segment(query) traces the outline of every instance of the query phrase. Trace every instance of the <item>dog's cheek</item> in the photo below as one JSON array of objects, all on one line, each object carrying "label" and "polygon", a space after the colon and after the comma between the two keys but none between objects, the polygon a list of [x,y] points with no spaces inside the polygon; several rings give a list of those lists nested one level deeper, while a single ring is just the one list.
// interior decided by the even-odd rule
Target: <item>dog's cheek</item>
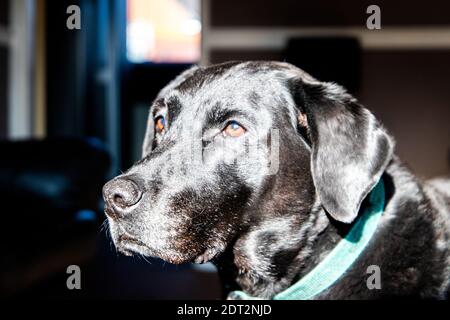
[{"label": "dog's cheek", "polygon": [[179,193],[173,197],[170,205],[172,212],[176,212],[178,216],[187,217],[182,221],[180,221],[176,228],[176,240],[173,241],[173,245],[176,250],[188,254],[208,252],[209,258],[224,250],[230,240],[237,231],[242,223],[243,216],[242,211],[246,209],[251,190],[244,184],[237,183],[238,179],[230,177],[233,171],[228,171],[226,175],[215,175],[222,177],[213,185],[204,185],[196,190],[191,189],[187,189]]}]

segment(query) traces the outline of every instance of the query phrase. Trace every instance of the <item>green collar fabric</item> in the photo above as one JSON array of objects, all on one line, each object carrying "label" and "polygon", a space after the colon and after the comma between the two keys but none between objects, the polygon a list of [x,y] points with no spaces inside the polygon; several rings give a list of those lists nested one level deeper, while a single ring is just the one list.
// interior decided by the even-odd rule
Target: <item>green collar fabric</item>
[{"label": "green collar fabric", "polygon": [[[313,299],[332,285],[346,272],[357,259],[363,251],[376,231],[378,223],[384,210],[385,202],[385,193],[383,180],[381,178],[369,195],[369,203],[365,210],[356,221],[348,233],[324,259],[312,270],[297,282],[290,287],[274,296],[273,300],[308,300]],[[238,299],[249,300],[257,300],[261,298],[249,296],[244,291],[233,291],[232,296]]]}]

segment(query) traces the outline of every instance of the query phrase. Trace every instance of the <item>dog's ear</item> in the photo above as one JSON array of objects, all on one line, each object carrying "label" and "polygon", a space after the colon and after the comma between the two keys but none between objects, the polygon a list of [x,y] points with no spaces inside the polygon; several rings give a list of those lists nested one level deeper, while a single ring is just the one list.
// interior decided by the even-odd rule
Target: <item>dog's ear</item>
[{"label": "dog's ear", "polygon": [[380,178],[392,156],[394,143],[390,137],[371,112],[362,106],[349,94],[341,87],[333,83],[324,83],[309,79],[295,80],[292,90],[294,90],[294,99],[299,111],[299,125],[306,128],[312,148],[311,167],[314,184],[322,205],[333,218],[341,222],[350,223],[356,218],[362,201],[372,189]]}]

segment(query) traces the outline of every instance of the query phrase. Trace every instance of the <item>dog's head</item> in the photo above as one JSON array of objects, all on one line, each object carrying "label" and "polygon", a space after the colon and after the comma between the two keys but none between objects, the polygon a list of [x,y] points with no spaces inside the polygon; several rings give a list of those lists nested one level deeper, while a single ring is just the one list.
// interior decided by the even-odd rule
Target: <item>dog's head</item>
[{"label": "dog's head", "polygon": [[118,249],[127,254],[134,252],[159,257],[170,262],[179,263],[190,261],[205,262],[222,252],[256,222],[289,214],[295,215],[300,223],[306,221],[313,204],[319,202],[332,218],[348,224],[355,219],[362,201],[379,179],[392,155],[392,141],[370,112],[359,104],[338,85],[319,82],[301,70],[287,63],[269,62],[231,62],[209,67],[195,67],[183,73],[160,92],[150,109],[142,158],[130,170],[107,183],[103,190],[112,237]]}]

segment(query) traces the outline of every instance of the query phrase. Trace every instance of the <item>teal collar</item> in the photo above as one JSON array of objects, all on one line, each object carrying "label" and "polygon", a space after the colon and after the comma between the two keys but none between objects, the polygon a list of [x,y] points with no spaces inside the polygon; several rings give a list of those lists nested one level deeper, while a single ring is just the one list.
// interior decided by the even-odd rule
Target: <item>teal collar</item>
[{"label": "teal collar", "polygon": [[[356,221],[348,233],[324,259],[312,270],[297,282],[290,287],[274,296],[273,300],[307,300],[312,299],[328,288],[339,279],[356,260],[365,248],[374,234],[381,216],[384,210],[385,198],[384,184],[381,178],[369,195],[369,203],[365,210]],[[235,291],[231,294],[236,298],[246,300],[255,300],[260,299],[248,295],[242,291]]]}]

